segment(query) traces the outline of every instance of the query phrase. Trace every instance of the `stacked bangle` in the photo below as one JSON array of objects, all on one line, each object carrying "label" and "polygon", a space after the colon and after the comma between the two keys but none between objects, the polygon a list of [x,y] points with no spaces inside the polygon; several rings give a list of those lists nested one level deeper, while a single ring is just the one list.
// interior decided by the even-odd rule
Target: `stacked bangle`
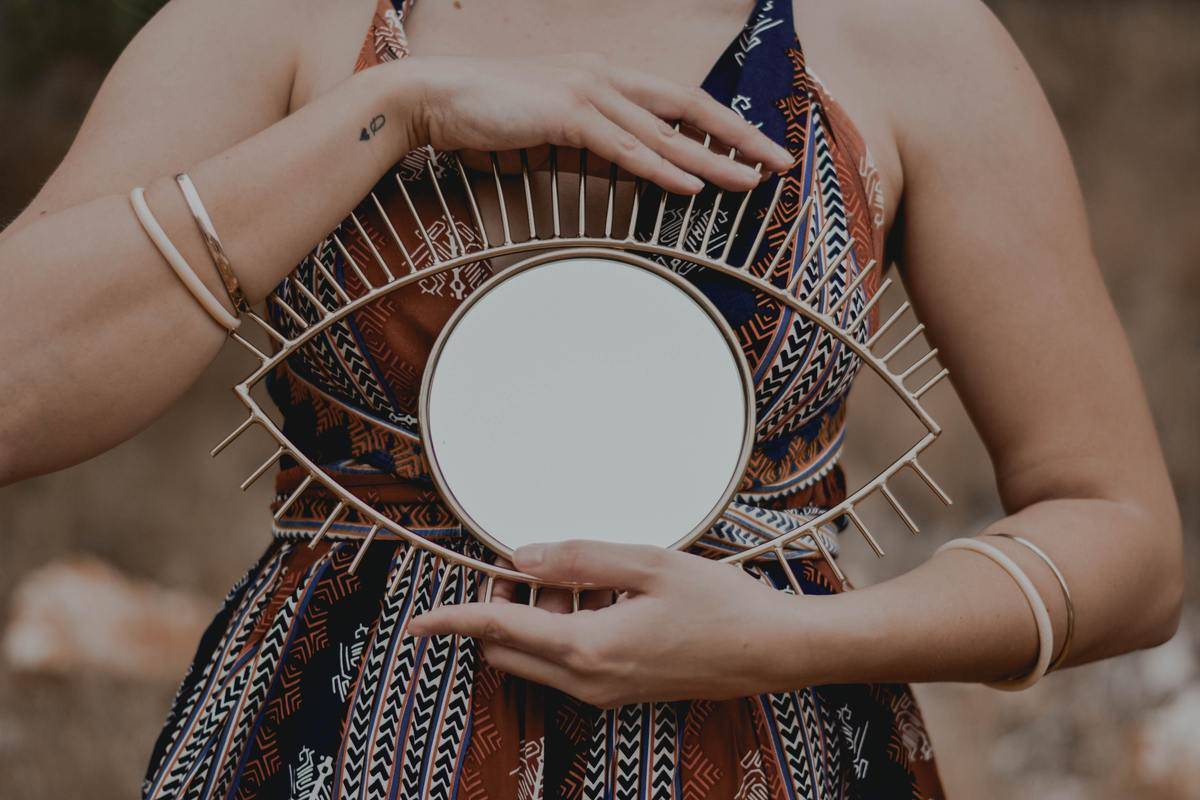
[{"label": "stacked bangle", "polygon": [[1036,683],[1048,670],[1051,661],[1053,646],[1053,633],[1051,620],[1047,607],[1033,583],[1020,566],[1001,550],[993,545],[971,538],[959,538],[945,543],[936,552],[954,549],[966,549],[983,555],[1005,570],[1022,591],[1033,614],[1037,630],[1039,647],[1035,666],[1026,675],[986,684],[993,688],[1010,691],[1025,689]]},{"label": "stacked bangle", "polygon": [[130,194],[130,201],[135,214],[142,227],[183,284],[203,308],[217,323],[231,333],[240,326],[240,320],[226,309],[217,298],[198,277],[186,260],[168,237],[146,204],[143,187],[135,187]]},{"label": "stacked bangle", "polygon": [[211,220],[190,177],[185,172],[175,175],[175,180],[180,188],[208,249],[213,262],[217,269],[230,300],[234,307],[241,312],[248,312],[250,308]]},{"label": "stacked bangle", "polygon": [[1047,672],[1054,671],[1064,662],[1073,639],[1075,624],[1075,610],[1072,598],[1064,575],[1046,553],[1034,543],[1023,537],[1004,532],[989,533],[988,535],[1004,537],[1019,543],[1028,549],[1044,562],[1054,575],[1058,583],[1065,602],[1066,614],[1066,631],[1062,647],[1057,656],[1052,659],[1047,668]]}]

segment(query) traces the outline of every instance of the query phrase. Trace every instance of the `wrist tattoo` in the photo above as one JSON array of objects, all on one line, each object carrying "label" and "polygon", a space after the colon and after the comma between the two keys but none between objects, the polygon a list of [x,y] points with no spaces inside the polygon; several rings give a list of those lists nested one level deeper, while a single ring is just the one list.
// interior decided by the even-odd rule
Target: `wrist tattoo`
[{"label": "wrist tattoo", "polygon": [[360,141],[368,141],[384,127],[386,121],[384,115],[380,114],[375,116],[366,127],[362,128],[360,135]]}]

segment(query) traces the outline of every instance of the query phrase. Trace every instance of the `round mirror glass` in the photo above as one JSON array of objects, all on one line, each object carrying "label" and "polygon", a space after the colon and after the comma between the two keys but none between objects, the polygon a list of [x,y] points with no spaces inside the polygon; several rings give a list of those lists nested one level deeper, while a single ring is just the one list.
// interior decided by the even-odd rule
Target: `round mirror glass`
[{"label": "round mirror glass", "polygon": [[475,291],[443,329],[427,366],[420,401],[425,447],[439,490],[468,529],[502,555],[526,543],[583,538],[671,547],[689,544],[709,527],[727,504],[746,465],[753,428],[753,404],[746,364],[728,326],[708,300],[673,272],[635,257],[551,259],[542,255],[506,270]]}]

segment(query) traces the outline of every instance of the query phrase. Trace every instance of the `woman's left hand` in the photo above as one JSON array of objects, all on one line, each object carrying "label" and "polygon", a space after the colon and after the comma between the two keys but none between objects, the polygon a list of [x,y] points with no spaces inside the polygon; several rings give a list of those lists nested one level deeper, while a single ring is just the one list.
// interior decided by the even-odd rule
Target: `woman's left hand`
[{"label": "woman's left hand", "polygon": [[808,683],[800,656],[810,648],[796,646],[805,598],[778,591],[736,567],[686,553],[645,546],[575,540],[518,548],[513,557],[516,568],[545,580],[577,582],[616,588],[620,594],[617,602],[597,607],[595,592],[572,614],[569,592],[545,590],[537,608],[508,601],[509,592],[497,591],[492,601],[443,606],[412,619],[407,630],[411,635],[459,634],[478,638],[485,658],[496,669],[562,690],[593,705],[606,708],[634,702],[729,698],[800,687]]}]

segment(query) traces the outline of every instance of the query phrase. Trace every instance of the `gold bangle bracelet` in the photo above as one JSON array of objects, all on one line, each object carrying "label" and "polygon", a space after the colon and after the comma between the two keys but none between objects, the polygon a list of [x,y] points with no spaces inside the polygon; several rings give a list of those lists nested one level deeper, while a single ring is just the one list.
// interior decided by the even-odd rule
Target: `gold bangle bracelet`
[{"label": "gold bangle bracelet", "polygon": [[246,299],[212,222],[189,176],[185,173],[176,174],[175,179],[183,194],[186,202],[200,231],[229,298],[235,309],[241,312],[250,311],[250,306]]},{"label": "gold bangle bracelet", "polygon": [[994,532],[986,535],[1005,537],[1022,545],[1028,549],[1044,562],[1054,575],[1058,583],[1065,602],[1066,612],[1066,631],[1063,645],[1057,656],[1053,658],[1047,669],[1048,673],[1058,668],[1066,658],[1072,642],[1075,626],[1075,607],[1064,575],[1049,556],[1038,546],[1024,537],[1004,532]]}]

